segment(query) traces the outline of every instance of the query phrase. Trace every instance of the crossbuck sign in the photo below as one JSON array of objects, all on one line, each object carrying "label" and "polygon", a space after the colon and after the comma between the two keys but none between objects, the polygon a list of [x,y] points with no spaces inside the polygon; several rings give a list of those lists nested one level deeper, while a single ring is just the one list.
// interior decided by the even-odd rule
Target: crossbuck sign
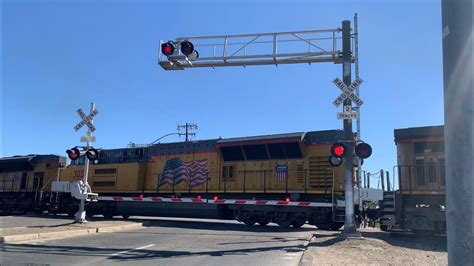
[{"label": "crossbuck sign", "polygon": [[341,80],[337,78],[332,82],[342,91],[341,95],[332,103],[337,107],[339,107],[342,102],[348,98],[352,100],[357,106],[361,106],[364,102],[355,94],[356,90],[360,85],[363,81],[362,79],[358,78],[355,79],[349,87]]},{"label": "crossbuck sign", "polygon": [[94,125],[91,122],[94,116],[96,116],[98,113],[97,109],[94,109],[90,114],[86,116],[82,109],[78,109],[77,112],[81,118],[82,120],[74,127],[75,131],[77,131],[83,127],[84,125],[88,125],[87,126],[91,132],[95,131],[96,129]]}]

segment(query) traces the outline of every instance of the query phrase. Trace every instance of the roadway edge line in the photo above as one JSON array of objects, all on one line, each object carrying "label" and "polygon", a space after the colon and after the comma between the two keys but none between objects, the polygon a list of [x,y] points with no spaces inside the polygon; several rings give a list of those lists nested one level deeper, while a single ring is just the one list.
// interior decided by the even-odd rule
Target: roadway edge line
[{"label": "roadway edge line", "polygon": [[91,234],[106,233],[116,232],[120,231],[138,229],[148,225],[150,222],[142,222],[140,223],[130,223],[121,225],[103,226],[73,230],[67,230],[48,232],[33,233],[12,235],[4,236],[0,236],[0,244],[16,243],[37,240],[49,240],[69,238]]}]

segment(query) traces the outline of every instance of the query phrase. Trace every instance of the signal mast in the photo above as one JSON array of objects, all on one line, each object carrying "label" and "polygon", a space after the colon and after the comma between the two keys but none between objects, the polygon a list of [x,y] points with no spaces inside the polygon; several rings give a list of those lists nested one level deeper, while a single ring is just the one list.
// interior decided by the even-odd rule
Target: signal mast
[{"label": "signal mast", "polygon": [[[343,110],[350,110],[352,106],[352,99],[359,99],[359,107],[362,103],[358,97],[359,92],[358,87],[351,84],[351,65],[356,59],[351,50],[351,35],[350,20],[344,20],[341,28],[314,30],[232,35],[181,37],[168,41],[160,41],[160,48],[158,62],[161,67],[166,70],[183,70],[187,68],[194,68],[205,67],[209,68],[238,66],[271,65],[311,63],[329,63],[342,64],[343,72],[343,98],[339,104],[343,102]],[[344,164],[345,208],[346,213],[344,231],[348,234],[358,234],[354,220],[353,160],[355,143],[360,141],[360,132],[359,127],[355,139],[352,129],[352,114],[343,120],[344,135],[343,146],[338,147],[329,159],[335,164]],[[354,34],[355,44],[357,44],[358,35]],[[342,42],[342,52],[338,46],[338,42]],[[369,157],[360,153],[358,158]],[[358,76],[358,66],[355,72]],[[357,107],[357,116],[360,109]],[[360,149],[364,150],[365,145]],[[363,81],[359,79],[359,84]]]}]

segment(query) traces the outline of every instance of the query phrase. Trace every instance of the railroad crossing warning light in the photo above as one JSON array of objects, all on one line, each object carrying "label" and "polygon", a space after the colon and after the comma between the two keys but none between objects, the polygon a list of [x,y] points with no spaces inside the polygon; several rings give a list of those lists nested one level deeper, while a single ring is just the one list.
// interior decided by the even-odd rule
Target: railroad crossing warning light
[{"label": "railroad crossing warning light", "polygon": [[161,45],[161,49],[162,53],[166,56],[169,56],[173,54],[175,50],[175,47],[173,43],[169,41],[170,42],[164,43]]},{"label": "railroad crossing warning light", "polygon": [[98,159],[99,155],[99,151],[96,149],[92,147],[88,149],[85,153],[86,156],[89,160],[93,161]]},{"label": "railroad crossing warning light", "polygon": [[370,145],[366,143],[359,143],[355,148],[355,152],[358,157],[362,159],[365,159],[371,156],[372,152],[372,149]]},{"label": "railroad crossing warning light", "polygon": [[346,150],[344,144],[342,143],[336,143],[332,145],[331,150],[331,155],[334,157],[339,158],[343,158],[345,154]]},{"label": "railroad crossing warning light", "polygon": [[183,54],[187,56],[191,55],[194,51],[194,46],[191,42],[187,41],[184,41],[180,43],[180,49]]},{"label": "railroad crossing warning light", "polygon": [[77,148],[73,148],[66,150],[67,155],[68,154],[69,159],[73,161],[79,158],[80,156],[80,150]]},{"label": "railroad crossing warning light", "polygon": [[336,167],[341,165],[343,160],[342,158],[334,157],[332,154],[329,158],[329,162],[331,166]]}]

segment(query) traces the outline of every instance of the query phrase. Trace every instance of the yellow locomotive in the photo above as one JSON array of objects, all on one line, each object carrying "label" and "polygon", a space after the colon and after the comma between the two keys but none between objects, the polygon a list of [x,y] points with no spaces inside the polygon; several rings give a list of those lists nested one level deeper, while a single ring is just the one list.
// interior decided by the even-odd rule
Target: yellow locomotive
[{"label": "yellow locomotive", "polygon": [[[93,192],[100,195],[99,201],[87,206],[89,213],[108,216],[121,215],[125,217],[132,215],[157,215],[175,213],[179,216],[187,211],[200,215],[209,216],[214,212],[225,218],[235,218],[247,224],[275,222],[281,226],[291,225],[298,227],[308,221],[322,228],[337,229],[343,225],[343,205],[337,200],[343,196],[343,167],[332,167],[328,161],[331,145],[343,139],[343,132],[339,130],[324,131],[306,132],[226,139],[217,139],[172,143],[162,143],[150,146],[115,149],[102,149],[97,160],[93,161],[89,168],[88,180]],[[61,181],[72,181],[82,179],[84,174],[84,158],[80,157],[69,166],[60,170],[59,177]],[[186,206],[185,201],[180,199],[196,199],[207,202],[220,203],[209,207],[193,204]],[[152,204],[163,199],[169,198],[182,202],[177,212],[173,210],[174,204]],[[63,202],[58,204],[58,211],[69,211],[77,206],[70,201],[64,204],[64,197]],[[142,204],[134,204],[124,199],[139,201]]]},{"label": "yellow locomotive", "polygon": [[394,168],[394,174],[398,172],[398,189],[384,192],[384,198],[381,205],[382,214],[381,221],[381,229],[385,230],[389,230],[393,228],[410,230],[415,231],[429,231],[446,232],[446,199],[445,188],[446,182],[445,167],[444,126],[428,126],[426,127],[419,127],[399,129],[394,130],[395,143],[397,147],[397,155],[398,163]]},{"label": "yellow locomotive", "polygon": [[[222,139],[158,144],[148,147],[101,150],[99,158],[90,166],[89,181],[94,192],[102,194],[154,194],[158,193],[169,194],[183,194],[196,193],[273,195],[282,198],[291,193],[298,194],[321,195],[342,193],[343,189],[342,167],[332,168],[328,161],[330,146],[342,136],[340,130],[319,132],[297,133],[229,139]],[[60,181],[82,179],[84,173],[83,160],[79,159],[70,166],[60,171]]]},{"label": "yellow locomotive", "polygon": [[23,213],[35,208],[40,208],[39,200],[44,193],[50,193],[51,182],[57,178],[59,169],[65,166],[66,162],[66,158],[61,156],[53,155],[43,155],[31,154],[26,156],[17,156],[0,158],[0,211],[4,214],[9,214],[15,211]]}]

